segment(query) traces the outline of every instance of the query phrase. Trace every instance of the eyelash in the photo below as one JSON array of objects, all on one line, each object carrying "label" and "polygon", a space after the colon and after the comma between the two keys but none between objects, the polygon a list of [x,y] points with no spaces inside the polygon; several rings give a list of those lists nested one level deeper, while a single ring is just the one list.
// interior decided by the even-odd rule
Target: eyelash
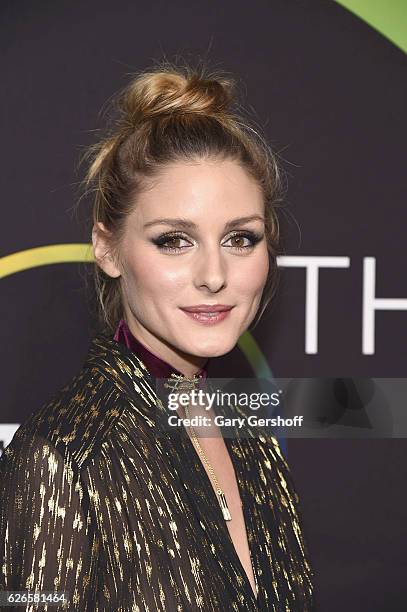
[{"label": "eyelash", "polygon": [[[183,234],[175,232],[169,232],[159,236],[159,237],[153,240],[154,244],[161,250],[169,252],[178,252],[190,247],[171,247],[165,246],[165,243],[172,239],[181,239],[188,240]],[[252,244],[241,247],[226,247],[229,248],[233,248],[239,251],[246,251],[253,248],[264,236],[254,232],[248,231],[240,231],[242,232],[237,232],[230,236],[229,239],[240,237],[246,238],[251,240]]]}]

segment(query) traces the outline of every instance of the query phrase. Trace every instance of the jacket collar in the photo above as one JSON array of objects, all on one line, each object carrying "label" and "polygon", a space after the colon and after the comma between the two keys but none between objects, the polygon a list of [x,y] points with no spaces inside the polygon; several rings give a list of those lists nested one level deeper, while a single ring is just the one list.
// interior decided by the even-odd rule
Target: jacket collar
[{"label": "jacket collar", "polygon": [[138,381],[145,381],[149,386],[154,387],[155,383],[152,375],[145,364],[138,355],[125,345],[114,340],[111,336],[101,333],[99,333],[91,339],[88,350],[87,356],[84,362],[84,367],[97,369],[124,391],[134,389]]},{"label": "jacket collar", "polygon": [[[162,381],[158,384],[159,376],[154,376],[142,358],[125,344],[118,342],[108,335],[100,333],[91,339],[87,355],[83,368],[91,370],[95,376],[98,372],[113,383],[116,388],[133,399],[140,408],[140,399],[144,401],[144,415],[151,418],[153,406],[162,416],[166,411],[161,401],[165,402],[170,391],[163,388]],[[191,379],[183,376],[180,380],[188,382],[194,380],[193,386],[197,388],[207,380],[202,377]],[[171,372],[171,390],[177,390],[180,381],[173,378],[175,373]]]}]

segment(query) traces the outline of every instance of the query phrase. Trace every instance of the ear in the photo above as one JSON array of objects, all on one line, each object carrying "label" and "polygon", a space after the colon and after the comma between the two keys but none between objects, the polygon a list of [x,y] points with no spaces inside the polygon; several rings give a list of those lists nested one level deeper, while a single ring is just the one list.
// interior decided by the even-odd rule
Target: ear
[{"label": "ear", "polygon": [[109,237],[111,234],[105,227],[103,223],[98,222],[93,225],[92,234],[92,240],[94,256],[95,260],[101,269],[109,276],[115,278],[119,277],[121,273],[115,262],[113,257],[110,252],[111,246],[109,242]]}]

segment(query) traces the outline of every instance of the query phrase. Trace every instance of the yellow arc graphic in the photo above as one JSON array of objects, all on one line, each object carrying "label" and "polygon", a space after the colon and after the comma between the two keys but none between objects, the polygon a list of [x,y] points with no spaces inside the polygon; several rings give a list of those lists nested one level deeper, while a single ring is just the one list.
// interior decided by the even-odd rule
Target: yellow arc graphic
[{"label": "yellow arc graphic", "polygon": [[54,264],[78,262],[84,262],[88,263],[94,261],[92,244],[80,243],[73,243],[69,244],[59,244],[37,247],[18,252],[5,256],[0,259],[0,279],[12,274],[40,266]]}]

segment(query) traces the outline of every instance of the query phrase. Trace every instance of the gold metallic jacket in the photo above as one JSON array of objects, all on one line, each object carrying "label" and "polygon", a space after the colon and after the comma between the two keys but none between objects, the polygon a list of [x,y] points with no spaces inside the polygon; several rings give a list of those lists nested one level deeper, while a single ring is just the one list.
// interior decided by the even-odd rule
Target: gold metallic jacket
[{"label": "gold metallic jacket", "polygon": [[86,360],[81,370],[52,400],[30,416],[18,430],[0,460],[0,590],[37,592],[54,591],[69,593],[68,606],[26,603],[17,610],[109,612],[253,612],[257,611],[306,612],[312,609],[312,576],[301,527],[298,499],[286,462],[274,437],[262,437],[225,439],[235,470],[242,501],[255,577],[259,590],[257,602],[230,537],[212,486],[189,436],[169,437],[156,435],[155,412],[159,403],[153,379],[142,361],[127,347],[104,335],[92,338]]}]

